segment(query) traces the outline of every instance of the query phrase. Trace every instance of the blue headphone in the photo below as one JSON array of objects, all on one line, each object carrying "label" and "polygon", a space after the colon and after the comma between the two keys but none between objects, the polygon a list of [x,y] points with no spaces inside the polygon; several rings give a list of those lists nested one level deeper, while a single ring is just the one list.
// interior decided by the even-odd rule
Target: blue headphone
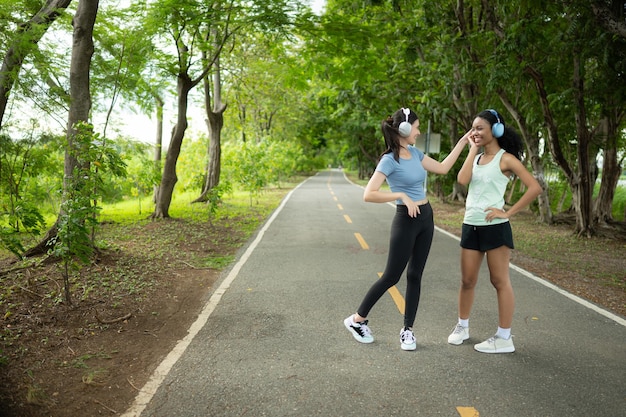
[{"label": "blue headphone", "polygon": [[492,133],[495,138],[499,138],[503,136],[504,132],[504,125],[501,121],[499,115],[496,110],[490,109],[486,109],[496,117],[497,121],[496,123],[492,125]]},{"label": "blue headphone", "polygon": [[410,113],[410,109],[408,108],[402,108],[402,111],[405,116],[405,121],[401,122],[398,127],[399,134],[404,137],[408,137],[410,134],[412,130],[412,126],[408,121],[408,120]]}]

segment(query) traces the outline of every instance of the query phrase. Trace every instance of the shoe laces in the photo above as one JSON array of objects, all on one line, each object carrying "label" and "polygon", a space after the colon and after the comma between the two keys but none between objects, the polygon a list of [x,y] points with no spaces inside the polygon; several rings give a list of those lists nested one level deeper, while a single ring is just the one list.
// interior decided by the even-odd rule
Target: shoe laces
[{"label": "shoe laces", "polygon": [[357,326],[353,327],[359,332],[362,337],[370,336],[371,335],[371,331],[367,324],[369,323],[366,319],[365,321],[361,322],[356,322]]},{"label": "shoe laces", "polygon": [[453,334],[460,334],[464,332],[464,327],[459,324],[457,324],[454,329],[453,332]]},{"label": "shoe laces", "polygon": [[501,339],[496,335],[493,336],[486,340],[486,343],[493,344],[495,345],[497,339]]},{"label": "shoe laces", "polygon": [[406,329],[406,328],[402,330],[401,335],[401,339],[402,343],[409,344],[414,343],[415,339],[413,332],[409,329]]}]

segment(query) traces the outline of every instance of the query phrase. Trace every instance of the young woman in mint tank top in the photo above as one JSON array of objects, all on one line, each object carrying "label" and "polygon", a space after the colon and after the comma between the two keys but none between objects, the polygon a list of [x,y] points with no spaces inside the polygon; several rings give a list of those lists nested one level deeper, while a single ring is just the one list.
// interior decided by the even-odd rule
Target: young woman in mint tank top
[{"label": "young woman in mint tank top", "polygon": [[[505,126],[502,118],[495,110],[489,109],[482,112],[474,119],[469,140],[470,150],[462,167],[458,174],[458,182],[469,186],[461,240],[461,285],[459,295],[458,322],[448,339],[449,344],[460,345],[469,338],[469,319],[481,263],[486,255],[491,281],[497,292],[499,322],[496,334],[485,341],[474,346],[475,350],[485,353],[510,353],[515,351],[511,333],[515,299],[509,275],[510,250],[514,248],[509,218],[531,203],[541,192],[541,186],[521,162],[522,144],[520,137],[514,130]],[[509,180],[516,175],[525,185],[527,189],[521,198],[506,211],[504,197]],[[478,152],[482,146],[483,152]]]},{"label": "young woman in mint tank top", "polygon": [[[438,174],[446,174],[452,167],[468,142],[469,131],[462,137],[448,156],[441,163],[426,155],[413,146],[419,133],[419,120],[413,111],[404,108],[395,112],[394,115],[384,120],[381,126],[387,149],[380,159],[375,171],[367,185],[364,194],[364,201],[379,203],[396,201],[396,213],[392,223],[387,264],[380,279],[375,282],[366,294],[355,314],[351,315],[344,320],[344,325],[356,340],[362,343],[370,343],[374,341],[366,318],[370,311],[387,290],[398,283],[406,267],[407,273],[404,322],[400,332],[401,350],[416,350],[416,342],[412,328],[415,320],[420,297],[422,275],[432,242],[434,230],[432,209],[427,199],[425,187],[426,171]],[[381,191],[380,188],[386,180],[391,191]]]}]

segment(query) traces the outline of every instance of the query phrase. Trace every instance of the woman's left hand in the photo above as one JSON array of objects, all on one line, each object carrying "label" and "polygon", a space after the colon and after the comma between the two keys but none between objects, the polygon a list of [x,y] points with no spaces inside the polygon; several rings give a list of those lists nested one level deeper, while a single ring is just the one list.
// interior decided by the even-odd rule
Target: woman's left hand
[{"label": "woman's left hand", "polygon": [[485,209],[485,212],[488,212],[485,218],[487,222],[491,222],[492,220],[496,218],[507,219],[508,217],[508,213],[502,209],[499,209],[495,207],[489,207]]}]

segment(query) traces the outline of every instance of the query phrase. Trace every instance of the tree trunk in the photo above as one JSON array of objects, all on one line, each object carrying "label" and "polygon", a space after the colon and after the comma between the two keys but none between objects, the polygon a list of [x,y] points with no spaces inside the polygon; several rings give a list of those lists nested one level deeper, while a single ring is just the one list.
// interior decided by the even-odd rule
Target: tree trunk
[{"label": "tree trunk", "polygon": [[[538,94],[542,109],[545,123],[547,128],[548,137],[547,145],[554,160],[562,170],[567,180],[569,186],[573,194],[573,200],[574,207],[578,210],[579,206],[577,202],[582,196],[579,190],[580,177],[574,170],[564,155],[560,142],[557,126],[552,113],[542,74],[533,67],[527,66],[525,71],[533,80],[538,91]],[[540,184],[544,187],[546,182],[541,178],[544,182]],[[583,216],[581,215],[580,219],[582,223]]]},{"label": "tree trunk", "polygon": [[[77,122],[88,122],[91,109],[90,80],[90,71],[91,59],[94,52],[93,31],[99,4],[99,0],[80,0],[73,22],[74,29],[70,75],[70,94],[71,98],[68,119],[67,133],[68,147],[74,146],[73,137],[75,133],[74,127]],[[69,156],[66,149],[65,170],[65,177],[71,176],[76,165],[76,159]]]},{"label": "tree trunk", "polygon": [[221,170],[221,132],[223,125],[223,113],[227,107],[223,105],[222,109],[217,112],[207,111],[207,126],[209,130],[209,138],[208,159],[206,179],[203,189],[201,198],[205,198],[206,194],[213,188],[220,184],[219,183]]},{"label": "tree trunk", "polygon": [[[68,143],[65,153],[63,190],[63,196],[66,196],[67,181],[72,175],[77,164],[76,160],[69,151],[70,147],[74,146],[72,138],[75,133],[74,127],[77,122],[88,122],[91,108],[90,83],[90,71],[91,59],[94,52],[93,35],[93,30],[99,5],[99,0],[81,0],[78,5],[77,10],[72,22],[74,26],[70,74],[70,107],[68,117],[67,133]],[[24,254],[25,257],[35,256],[46,252],[57,235],[57,222],[48,230],[43,240]]]},{"label": "tree trunk", "polygon": [[[207,170],[201,194],[194,202],[202,202],[207,201],[209,191],[219,185],[221,169],[221,133],[223,126],[223,114],[228,106],[221,102],[221,77],[219,57],[214,59],[213,85],[213,93],[211,93],[211,84],[209,81],[209,76],[205,77],[204,84],[205,109],[207,116],[206,122],[209,133],[209,143],[207,152],[208,156]],[[212,106],[211,94],[214,98]]]},{"label": "tree trunk", "polygon": [[239,117],[240,123],[243,128],[241,130],[241,139],[242,143],[246,143],[247,138],[246,137],[246,128],[245,130],[247,114],[247,109],[245,104],[241,104],[239,107]]},{"label": "tree trunk", "polygon": [[171,203],[174,187],[177,181],[176,166],[180,153],[185,132],[188,126],[187,118],[188,98],[190,92],[194,85],[187,74],[179,74],[177,84],[177,92],[178,96],[177,103],[177,122],[173,130],[163,170],[162,179],[157,191],[155,206],[155,210],[151,216],[153,218],[169,218],[169,207]]},{"label": "tree trunk", "polygon": [[616,189],[622,170],[621,161],[618,161],[618,153],[617,144],[618,134],[617,129],[612,129],[609,125],[609,120],[605,118],[601,122],[601,135],[605,136],[604,145],[602,175],[599,192],[595,202],[594,213],[594,223],[609,223],[613,221],[612,212],[612,205],[614,198]]},{"label": "tree trunk", "polygon": [[515,187],[519,180],[517,177],[515,177],[509,187],[509,191],[506,197],[505,203],[508,204],[512,205],[513,196],[515,191]]},{"label": "tree trunk", "polygon": [[[162,98],[155,93],[154,99],[155,98],[156,113],[157,125],[153,158],[155,168],[159,170],[161,169],[162,150],[163,132],[163,113],[164,103]],[[156,204],[159,186],[155,184],[153,191],[153,203]]]},{"label": "tree trunk", "polygon": [[576,218],[576,232],[580,235],[591,237],[594,231],[592,221],[592,202],[593,188],[590,165],[590,157],[589,153],[591,138],[591,134],[586,126],[587,119],[586,110],[584,99],[584,81],[583,81],[580,55],[575,51],[573,61],[573,86],[577,110],[574,112],[576,125],[578,144],[577,148],[578,170],[575,183],[576,185],[573,191],[575,196]]},{"label": "tree trunk", "polygon": [[609,32],[626,39],[626,24],[623,17],[624,6],[622,1],[617,1],[615,0],[611,2],[601,1],[595,1],[590,2],[591,9],[596,18],[596,21]]},{"label": "tree trunk", "polygon": [[156,116],[157,121],[154,154],[153,158],[156,164],[161,162],[162,156],[163,127],[163,113],[164,103],[162,98],[158,96],[155,96]]},{"label": "tree trunk", "polygon": [[557,205],[557,213],[559,213],[563,211],[563,207],[567,196],[567,189],[564,188],[559,199],[559,201]]},{"label": "tree trunk", "polygon": [[27,22],[26,22],[19,27],[5,55],[2,66],[0,70],[0,131],[2,127],[2,122],[8,102],[11,90],[16,80],[24,60],[32,47],[37,44],[46,31],[41,28],[43,27],[47,29],[65,9],[69,6],[72,0],[47,0],[45,5]]},{"label": "tree trunk", "polygon": [[453,190],[451,194],[446,197],[451,201],[453,201],[457,200],[462,203],[465,203],[465,200],[467,196],[467,188],[463,185],[456,181],[455,181],[453,185]]}]

